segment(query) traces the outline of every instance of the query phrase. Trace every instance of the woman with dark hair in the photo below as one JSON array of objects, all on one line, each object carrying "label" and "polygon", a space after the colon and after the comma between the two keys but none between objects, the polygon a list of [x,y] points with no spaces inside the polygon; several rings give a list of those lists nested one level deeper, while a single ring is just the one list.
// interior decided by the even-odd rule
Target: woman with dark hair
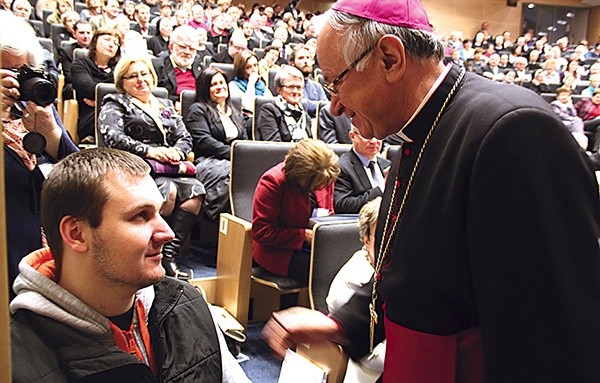
[{"label": "woman with dark hair", "polygon": [[205,216],[211,221],[218,219],[220,213],[229,211],[229,200],[228,195],[229,185],[230,157],[231,143],[235,140],[248,138],[243,125],[241,111],[234,108],[231,102],[226,76],[221,70],[213,67],[207,67],[196,79],[197,102],[191,106],[186,125],[192,136],[197,168],[197,177],[204,185],[207,191],[203,211]]},{"label": "woman with dark hair", "polygon": [[120,48],[123,37],[117,30],[113,29],[100,28],[95,31],[89,45],[89,51],[87,57],[75,58],[71,67],[71,74],[73,87],[76,92],[79,113],[77,130],[81,143],[88,144],[95,142],[94,127],[95,88],[98,83],[113,83],[114,76],[113,74],[114,68],[120,57]]},{"label": "woman with dark hair", "polygon": [[233,80],[229,83],[230,87],[231,95],[235,97],[241,97],[243,109],[251,114],[254,112],[254,101],[257,96],[263,96],[272,97],[271,93],[267,87],[265,81],[260,78],[258,70],[258,60],[256,56],[252,51],[244,50],[238,54],[234,60],[234,72],[235,76]]}]

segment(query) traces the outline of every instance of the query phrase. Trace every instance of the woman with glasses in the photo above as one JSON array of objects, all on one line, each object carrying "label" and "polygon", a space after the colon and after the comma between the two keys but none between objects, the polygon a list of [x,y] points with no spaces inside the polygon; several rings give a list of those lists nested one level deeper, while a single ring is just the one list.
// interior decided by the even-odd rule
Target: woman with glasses
[{"label": "woman with glasses", "polygon": [[80,58],[75,58],[71,67],[71,78],[74,91],[75,89],[79,113],[77,130],[80,142],[84,144],[91,144],[95,142],[94,129],[95,89],[98,83],[113,83],[113,71],[120,56],[120,48],[123,37],[117,30],[101,28],[96,30],[90,42],[88,55]]},{"label": "woman with glasses", "polygon": [[268,141],[297,142],[303,139],[312,138],[311,124],[311,120],[307,112],[302,104],[302,100],[304,85],[304,78],[302,72],[296,68],[289,66],[284,66],[278,73],[275,78],[275,83],[278,94],[273,103],[265,104],[260,110],[257,123],[258,129],[256,133],[257,139]]},{"label": "woman with glasses", "polygon": [[197,180],[194,166],[187,159],[192,149],[192,139],[184,124],[181,116],[177,114],[171,100],[156,98],[152,93],[157,84],[157,76],[149,57],[145,55],[131,55],[122,57],[115,69],[114,79],[118,94],[109,94],[104,98],[98,119],[99,131],[107,146],[131,152],[143,158],[151,165],[155,181],[164,198],[164,204],[159,212],[166,218],[175,234],[175,238],[163,247],[163,258],[162,263],[167,275],[186,280],[190,274],[180,271],[175,259],[180,253],[182,244],[190,233],[202,206],[205,190],[201,182]]}]

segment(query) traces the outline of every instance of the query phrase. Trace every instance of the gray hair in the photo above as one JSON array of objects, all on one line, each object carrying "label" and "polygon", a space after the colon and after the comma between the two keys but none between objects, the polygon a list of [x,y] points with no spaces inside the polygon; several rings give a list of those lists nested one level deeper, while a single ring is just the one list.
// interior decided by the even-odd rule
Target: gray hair
[{"label": "gray hair", "polygon": [[[328,22],[333,29],[343,33],[342,43],[342,54],[347,66],[351,63],[363,52],[376,45],[380,38],[386,35],[392,35],[398,37],[404,45],[406,52],[414,58],[424,60],[432,58],[439,60],[444,59],[444,44],[434,33],[416,29],[399,27],[359,17],[341,11],[330,10]],[[371,55],[367,55],[366,59],[359,62],[356,66],[357,71],[363,70]]]},{"label": "gray hair", "polygon": [[300,70],[296,68],[289,65],[284,65],[277,73],[274,80],[276,88],[279,88],[283,86],[283,82],[290,78],[295,78],[299,79],[304,83],[304,76]]},{"label": "gray hair", "polygon": [[9,12],[0,12],[0,52],[8,51],[18,55],[26,53],[28,57],[28,63],[35,67],[40,65],[43,61],[43,51],[32,27],[26,21],[15,16]]},{"label": "gray hair", "polygon": [[195,42],[194,46],[198,46],[199,42],[199,37],[195,29],[189,25],[183,25],[174,29],[171,33],[169,38],[170,42],[176,43],[187,39],[191,41]]}]

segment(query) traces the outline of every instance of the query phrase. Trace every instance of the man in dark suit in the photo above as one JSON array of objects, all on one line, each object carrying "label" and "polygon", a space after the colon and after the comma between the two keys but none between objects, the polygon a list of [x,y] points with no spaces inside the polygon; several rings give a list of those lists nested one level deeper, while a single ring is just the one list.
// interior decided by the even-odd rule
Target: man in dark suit
[{"label": "man in dark suit", "polygon": [[330,104],[325,105],[320,107],[318,121],[318,138],[323,141],[330,144],[333,143],[352,144],[352,140],[350,139],[351,121],[349,117],[344,114],[337,116],[333,116],[330,110]]},{"label": "man in dark suit", "polygon": [[349,135],[353,145],[353,149],[341,155],[339,159],[340,174],[335,184],[334,203],[336,213],[357,213],[364,204],[382,195],[385,189],[385,179],[388,173],[391,161],[378,156],[382,146],[382,141],[376,138],[367,139],[362,136],[356,127],[351,127]]},{"label": "man in dark suit", "polygon": [[212,62],[218,63],[222,63],[233,64],[235,57],[241,52],[247,48],[247,41],[245,37],[242,32],[238,31],[234,31],[228,43],[228,47],[220,52],[212,56]]},{"label": "man in dark suit", "polygon": [[170,36],[169,47],[171,54],[155,61],[155,69],[158,76],[158,86],[164,87],[168,90],[170,99],[174,102],[178,102],[181,91],[186,90],[196,90],[195,82],[202,70],[202,59],[197,53],[196,49],[199,43],[199,38],[194,28],[188,25],[183,25],[174,30]]},{"label": "man in dark suit", "polygon": [[161,53],[168,52],[168,47],[170,35],[173,30],[173,26],[174,22],[169,18],[160,18],[157,22],[157,27],[158,32],[155,36],[151,37],[148,41],[148,49],[152,51],[154,56],[159,57]]},{"label": "man in dark suit", "polygon": [[494,52],[490,57],[486,65],[482,66],[478,73],[479,74],[489,79],[499,81],[503,78],[504,69],[499,66],[500,62],[500,56]]},{"label": "man in dark suit", "polygon": [[156,35],[157,30],[155,26],[150,25],[149,21],[150,17],[150,8],[148,5],[141,3],[136,6],[135,16],[137,23],[131,29],[138,32],[144,36],[152,36]]},{"label": "man in dark suit", "polygon": [[58,58],[59,62],[62,66],[63,73],[65,78],[65,82],[63,90],[63,99],[73,99],[73,89],[72,87],[70,71],[74,56],[74,50],[78,48],[88,48],[92,35],[92,28],[89,22],[85,21],[78,21],[74,26],[74,35],[76,40],[73,42],[62,44],[58,49]]}]

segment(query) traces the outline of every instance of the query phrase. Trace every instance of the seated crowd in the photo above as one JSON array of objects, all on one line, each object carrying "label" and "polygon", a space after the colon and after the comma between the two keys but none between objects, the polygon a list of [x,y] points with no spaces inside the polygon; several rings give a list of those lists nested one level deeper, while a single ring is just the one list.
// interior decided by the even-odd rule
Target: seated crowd
[{"label": "seated crowd", "polygon": [[[38,1],[35,10],[27,0],[14,0],[8,9],[0,11],[1,18],[26,19],[33,25],[22,33],[52,38],[50,50],[25,45],[14,47],[0,35],[0,49],[13,48],[30,53],[37,61],[22,55],[2,63],[3,96],[9,101],[3,117],[5,149],[17,154],[7,156],[7,207],[8,222],[9,283],[13,283],[22,268],[33,278],[40,277],[30,268],[41,266],[52,253],[34,251],[49,243],[53,254],[64,257],[63,275],[46,272],[44,283],[72,279],[78,253],[102,253],[100,237],[91,236],[91,248],[75,246],[77,230],[90,230],[97,235],[110,235],[101,220],[103,210],[115,213],[107,218],[118,220],[118,199],[112,193],[93,195],[103,201],[89,217],[68,209],[61,213],[60,233],[45,233],[41,228],[39,203],[49,205],[51,193],[68,201],[71,190],[61,191],[61,185],[68,184],[68,166],[98,164],[92,153],[117,163],[95,170],[106,185],[123,191],[123,197],[140,197],[140,186],[156,186],[151,195],[143,195],[151,209],[142,220],[155,220],[163,234],[151,233],[163,248],[161,261],[167,275],[186,280],[191,276],[177,264],[184,242],[200,217],[214,224],[229,208],[230,153],[233,141],[249,139],[297,143],[283,162],[268,170],[260,180],[255,195],[252,227],[255,262],[273,274],[293,278],[299,285],[306,284],[308,264],[307,251],[313,232],[306,226],[310,217],[338,213],[358,214],[363,206],[383,195],[391,162],[380,155],[385,146],[401,143],[396,136],[383,140],[363,138],[347,116],[332,116],[328,104],[331,97],[316,61],[316,34],[311,15],[300,13],[294,0],[286,7],[257,5],[250,10],[229,1],[147,1],[88,0],[78,13],[72,0]],[[509,32],[493,37],[485,24],[473,39],[462,39],[460,31],[451,33],[446,40],[446,60],[494,81],[526,87],[539,94],[557,93],[551,106],[583,148],[598,152],[600,137],[600,47],[590,47],[585,41],[573,47],[565,37],[550,45],[545,35],[528,32],[513,41]],[[19,92],[14,72],[24,65],[34,66],[43,63],[55,83],[63,81],[61,100],[75,100],[78,109],[76,127],[63,126],[60,116],[64,113],[51,105],[22,105],[19,116],[13,111]],[[116,148],[135,156],[108,149],[98,149],[76,156],[51,178],[54,186],[43,199],[40,192],[45,175],[38,172],[37,161],[56,162],[78,150],[75,143]],[[212,372],[246,381],[217,336],[208,325],[212,348],[219,350],[218,365]],[[149,286],[155,286],[157,303],[166,299],[156,275],[126,291],[127,299],[141,300]],[[25,146],[24,139],[28,131],[40,132],[48,144],[35,156]],[[127,334],[130,322],[150,309],[136,304],[124,328],[105,328],[104,333]],[[96,86],[101,83],[114,83],[114,92],[96,100]],[[326,144],[347,143],[353,148],[338,158]],[[361,233],[365,246],[373,245],[368,234],[375,229],[373,219]],[[44,29],[45,24],[63,26],[54,35]],[[79,175],[89,190],[97,186],[92,180]],[[185,95],[194,92],[191,104],[182,102]],[[117,171],[132,173],[118,180]],[[191,302],[197,296],[185,288]],[[582,95],[574,104],[570,95]],[[86,292],[91,286],[73,286]],[[156,344],[157,352],[167,346]],[[121,232],[123,244],[129,239]],[[20,164],[29,169],[26,176]],[[19,320],[32,320],[21,314]],[[167,92],[159,96],[158,87]]]},{"label": "seated crowd", "polygon": [[[176,239],[168,246],[164,264],[169,275],[189,276],[175,262],[181,245],[199,216],[216,223],[220,213],[229,211],[229,158],[232,141],[243,139],[294,142],[313,137],[328,143],[352,144],[354,151],[340,158],[341,173],[335,187],[335,212],[357,214],[361,206],[383,193],[390,164],[376,155],[388,144],[400,144],[398,137],[388,137],[384,142],[362,138],[347,116],[332,116],[327,104],[330,98],[316,60],[316,33],[312,14],[299,12],[295,0],[285,7],[254,5],[251,10],[227,0],[211,1],[146,1],[137,4],[131,1],[95,0],[74,4],[72,0],[38,1],[35,10],[26,0],[14,0],[6,12],[29,21],[39,37],[50,36],[54,46],[45,52],[43,63],[51,74],[64,76],[61,98],[77,104],[77,127],[66,127],[76,143],[116,147],[141,156],[150,162],[179,161],[189,164],[189,169],[162,166],[160,170],[154,169],[153,176],[167,203],[161,213],[171,223]],[[583,148],[597,151],[600,141],[595,139],[600,113],[600,50],[584,41],[573,47],[565,36],[552,45],[545,34],[529,31],[513,40],[509,31],[494,37],[485,21],[474,38],[462,39],[462,32],[455,31],[445,38],[446,60],[494,81],[523,86],[541,94],[559,91],[552,107]],[[115,83],[116,94],[109,94],[102,100],[95,100],[98,83]],[[182,110],[182,94],[195,91],[195,99]],[[155,97],[153,93],[157,87],[166,89],[166,98]],[[40,19],[53,28],[38,29]],[[162,175],[168,171],[183,173],[175,177]],[[571,93],[581,99],[571,102]]]}]

